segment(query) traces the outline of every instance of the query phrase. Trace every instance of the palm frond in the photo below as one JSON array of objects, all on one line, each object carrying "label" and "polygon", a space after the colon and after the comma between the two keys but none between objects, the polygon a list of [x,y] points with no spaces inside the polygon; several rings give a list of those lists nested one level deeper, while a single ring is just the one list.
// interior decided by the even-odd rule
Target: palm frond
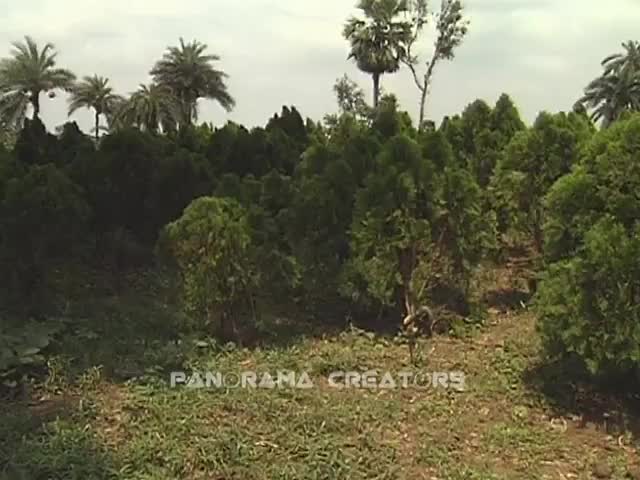
[{"label": "palm frond", "polygon": [[363,12],[364,18],[352,17],[348,19],[343,30],[343,35],[351,43],[351,49],[348,58],[355,60],[358,66],[362,71],[373,74],[393,73],[399,69],[402,61],[407,54],[404,46],[411,36],[411,24],[400,16],[407,11],[407,2],[403,0],[362,0],[357,7]]},{"label": "palm frond", "polygon": [[[57,54],[54,45],[50,43],[45,44],[41,49],[33,38],[26,36],[23,41],[12,43],[11,57],[0,60],[0,94],[6,96],[5,105],[12,105],[12,108],[6,107],[4,114],[13,118],[24,117],[29,102],[33,103],[34,107],[39,106],[39,95],[44,92],[60,89],[69,90],[72,86],[76,76],[68,70],[56,67]],[[13,107],[22,108],[21,112],[14,111]],[[37,113],[37,109],[33,111]]]},{"label": "palm frond", "polygon": [[115,94],[109,84],[109,79],[95,75],[91,77],[84,77],[82,81],[74,85],[70,92],[69,103],[69,115],[82,108],[94,109],[100,114],[110,114],[118,102],[123,98]]},{"label": "palm frond", "polygon": [[181,123],[188,123],[197,118],[197,106],[198,100],[204,98],[216,101],[224,108],[229,111],[234,107],[235,101],[228,91],[225,81],[228,77],[223,71],[214,68],[213,63],[219,61],[220,57],[214,54],[206,54],[207,45],[196,40],[187,43],[181,37],[179,47],[169,47],[161,59],[155,65],[151,72],[156,84],[164,86],[170,89],[179,103],[181,112],[180,119]]},{"label": "palm frond", "polygon": [[0,117],[5,124],[16,128],[20,128],[24,122],[25,115],[29,104],[29,97],[18,91],[19,92],[11,92],[0,96]]},{"label": "palm frond", "polygon": [[172,129],[178,122],[180,110],[172,91],[164,85],[150,84],[152,85],[140,85],[139,89],[123,102],[112,117],[111,122],[118,127],[122,127],[134,125],[144,130],[154,131]]},{"label": "palm frond", "polygon": [[625,52],[607,56],[602,62],[604,71],[602,75],[589,83],[585,89],[583,97],[579,100],[591,113],[592,120],[596,122],[601,121],[604,129],[614,122],[626,111],[640,111],[640,43],[631,41],[622,44]]}]

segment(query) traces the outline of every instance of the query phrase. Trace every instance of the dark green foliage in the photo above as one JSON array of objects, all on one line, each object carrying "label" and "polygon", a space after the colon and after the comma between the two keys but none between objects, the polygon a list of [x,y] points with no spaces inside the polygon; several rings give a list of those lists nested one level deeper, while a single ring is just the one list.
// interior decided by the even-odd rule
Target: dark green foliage
[{"label": "dark green foliage", "polygon": [[374,165],[374,158],[379,150],[379,142],[367,127],[350,116],[342,116],[328,133],[317,133],[313,138],[311,145],[304,155],[294,177],[293,195],[286,219],[287,238],[302,270],[303,292],[308,301],[312,300],[316,303],[321,299],[333,298],[337,295],[339,275],[343,264],[349,257],[349,244],[348,233],[352,220],[355,192]]},{"label": "dark green foliage", "polygon": [[196,198],[211,193],[212,180],[208,164],[203,156],[184,149],[180,149],[170,154],[159,158],[153,168],[151,180],[151,187],[145,200],[145,209],[150,222],[150,228],[152,232],[157,232],[166,224],[178,218],[186,207]]},{"label": "dark green foliage", "polygon": [[230,122],[223,127],[215,130],[211,135],[205,154],[211,163],[214,173],[222,175],[228,173],[232,173],[241,177],[249,174],[260,177],[274,169],[286,175],[292,174],[309,142],[306,126],[297,110],[284,107],[282,113],[271,118],[266,128],[255,128],[250,131],[243,126]]},{"label": "dark green foliage", "polygon": [[445,137],[451,146],[455,155],[456,160],[460,166],[466,166],[466,157],[462,156],[464,142],[461,119],[459,115],[452,116],[454,117],[445,116],[440,126],[439,130]]},{"label": "dark green foliage", "polygon": [[453,149],[445,134],[440,130],[427,130],[420,133],[420,142],[423,155],[431,160],[438,171],[442,172],[447,167],[452,167],[457,166]]},{"label": "dark green foliage", "polygon": [[521,118],[516,106],[510,96],[506,94],[502,94],[499,98],[494,108],[491,113],[490,120],[491,129],[500,135],[499,145],[503,147],[514,137],[516,133],[525,129],[525,125]]},{"label": "dark green foliage", "polygon": [[284,106],[283,107],[280,115],[276,114],[271,118],[267,124],[266,129],[267,132],[271,132],[276,129],[280,129],[289,139],[291,139],[298,149],[304,150],[308,142],[308,136],[304,120],[296,108],[292,106],[291,108]]},{"label": "dark green foliage", "polygon": [[[96,214],[92,225],[101,261],[111,264],[119,275],[128,267],[148,263],[152,257],[152,250],[160,230],[164,225],[178,218],[193,199],[211,193],[213,189],[211,167],[204,155],[176,145],[168,139],[133,129],[123,129],[103,138],[99,151],[90,154],[78,155],[72,164],[71,173],[76,181],[85,186],[88,200]],[[195,130],[190,141],[186,133],[179,135],[180,143],[198,145]]]},{"label": "dark green foliage", "polygon": [[471,268],[478,263],[487,250],[494,247],[496,237],[494,216],[493,212],[485,210],[485,199],[482,191],[471,172],[458,163],[453,149],[442,130],[421,131],[420,139],[424,157],[429,159],[438,173],[437,186],[439,195],[437,216],[435,220],[441,245],[451,259],[456,281],[462,285],[465,290]]},{"label": "dark green foliage", "polygon": [[415,136],[415,131],[412,125],[411,118],[407,112],[399,112],[399,107],[397,99],[394,95],[383,95],[373,117],[372,128],[379,136],[383,141],[391,138],[401,133],[405,133],[411,136]]},{"label": "dark green foliage", "polygon": [[386,110],[382,103],[376,121],[383,119],[382,128],[374,123],[372,130],[382,139],[395,132],[385,143],[356,195],[356,202],[350,234],[350,258],[343,276],[343,292],[358,302],[372,302],[395,307],[406,315],[405,326],[423,312],[425,305],[433,305],[438,291],[443,288],[468,293],[470,274],[495,241],[494,223],[490,214],[484,213],[482,192],[472,175],[459,161],[443,130],[427,129],[417,134],[390,102]]},{"label": "dark green foliage", "polygon": [[492,112],[491,107],[483,100],[479,99],[468,105],[463,112],[461,118],[461,122],[463,142],[462,146],[463,150],[468,156],[472,156],[476,153],[477,147],[475,140],[479,134],[486,130],[490,129]]},{"label": "dark green foliage", "polygon": [[598,133],[584,150],[580,162],[571,174],[559,180],[553,187],[546,198],[547,218],[545,225],[545,253],[548,264],[538,297],[537,305],[541,317],[540,328],[550,354],[577,354],[594,373],[625,373],[640,369],[640,272],[638,260],[640,253],[640,146],[640,119],[637,115],[626,121],[620,121],[606,131]]},{"label": "dark green foliage", "polygon": [[284,294],[299,282],[298,264],[292,254],[291,248],[287,238],[287,224],[289,209],[292,204],[294,193],[292,179],[274,170],[262,178],[261,182],[255,182],[256,200],[249,205],[249,218],[252,226],[255,244],[258,251],[257,261],[265,281],[267,291],[272,294]]},{"label": "dark green foliage", "polygon": [[516,134],[525,128],[517,110],[508,95],[504,94],[498,100],[494,109],[481,100],[475,101],[466,108],[459,120],[459,130],[449,128],[450,139],[456,146],[462,164],[466,164],[482,188],[487,187],[503,150]]},{"label": "dark green foliage", "polygon": [[214,193],[216,197],[228,197],[238,202],[246,209],[256,254],[256,263],[261,275],[265,279],[262,289],[264,296],[277,295],[287,295],[299,280],[298,264],[292,254],[287,235],[290,210],[294,193],[292,178],[273,170],[259,180],[250,175],[242,179],[234,174],[227,174],[222,177]]},{"label": "dark green foliage", "polygon": [[537,119],[533,127],[526,131],[519,132],[507,146],[500,160],[494,180],[496,198],[499,208],[508,210],[506,215],[511,226],[518,231],[531,235],[538,250],[542,249],[542,230],[545,210],[542,200],[554,182],[570,171],[573,164],[577,161],[581,145],[590,138],[593,132],[591,124],[582,116],[574,113],[553,115],[543,112]]},{"label": "dark green foliage", "polygon": [[24,128],[20,132],[17,138],[15,146],[15,152],[18,162],[26,166],[39,165],[50,163],[59,164],[57,137],[47,132],[45,126],[38,117],[33,120],[25,120]]},{"label": "dark green foliage", "polygon": [[418,144],[406,136],[397,136],[388,141],[378,159],[377,164],[373,172],[367,176],[364,186],[358,191],[351,236],[351,248],[353,255],[350,268],[356,276],[347,282],[346,291],[356,297],[365,292],[359,292],[358,286],[362,281],[366,286],[366,293],[383,304],[396,305],[400,299],[405,303],[406,315],[423,300],[424,285],[416,277],[419,267],[424,267],[431,252],[430,221],[434,216],[435,203],[433,183],[434,171],[432,164],[423,158]]},{"label": "dark green foliage", "polygon": [[164,153],[164,140],[147,133],[131,129],[119,131],[102,139],[100,151],[97,155],[83,158],[75,165],[74,172],[76,180],[86,186],[89,201],[95,212],[95,228],[97,233],[101,234],[121,228],[131,232],[139,241],[153,245],[157,234],[146,201],[152,192],[152,180],[159,165],[159,161]]},{"label": "dark green foliage", "polygon": [[588,174],[582,166],[577,166],[571,174],[560,178],[553,186],[545,200],[545,205],[549,212],[544,227],[544,249],[545,257],[548,261],[553,262],[569,258],[577,253],[582,244],[582,239],[587,231],[596,223],[602,211],[606,211],[607,200],[593,193],[598,192],[598,182],[594,174]]},{"label": "dark green foliage", "polygon": [[300,161],[302,154],[308,145],[298,144],[291,139],[284,131],[279,128],[274,128],[269,132],[268,139],[269,137],[267,155],[270,162],[269,168],[277,170],[288,175],[292,175]]},{"label": "dark green foliage", "polygon": [[251,132],[244,127],[229,122],[225,127],[213,133],[208,150],[208,155],[213,165],[214,171],[222,173],[232,173],[241,177],[250,174],[262,175],[268,171],[267,147],[267,139],[263,132],[257,129]]},{"label": "dark green foliage", "polygon": [[63,125],[62,130],[58,138],[58,148],[59,161],[58,165],[64,168],[71,166],[76,160],[94,156],[96,151],[95,146],[93,141],[81,131],[76,122],[70,122]]},{"label": "dark green foliage", "polygon": [[436,224],[439,240],[451,262],[454,284],[462,288],[464,292],[468,294],[468,284],[472,269],[477,266],[486,252],[494,247],[496,238],[495,222],[491,214],[482,211],[483,199],[481,190],[471,174],[467,170],[454,167],[447,167],[441,180],[442,184],[440,209]]},{"label": "dark green foliage", "polygon": [[59,169],[51,164],[31,167],[26,174],[11,179],[6,183],[0,211],[0,260],[6,273],[1,281],[21,295],[38,297],[46,283],[47,270],[53,260],[67,259],[80,256],[78,248],[87,233],[87,224],[91,211],[84,198],[84,192]]},{"label": "dark green foliage", "polygon": [[506,146],[517,133],[525,128],[523,123],[515,106],[508,95],[502,94],[493,109],[484,100],[477,100],[467,106],[461,116],[445,117],[439,130],[448,141],[452,148],[458,165],[469,169],[481,188],[486,188],[489,183],[502,152]]}]

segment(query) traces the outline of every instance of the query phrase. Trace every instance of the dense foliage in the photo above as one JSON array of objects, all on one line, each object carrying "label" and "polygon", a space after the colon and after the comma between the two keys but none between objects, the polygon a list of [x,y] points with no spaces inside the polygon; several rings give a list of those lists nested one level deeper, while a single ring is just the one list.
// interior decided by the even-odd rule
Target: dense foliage
[{"label": "dense foliage", "polygon": [[621,121],[607,131],[599,132],[586,147],[580,161],[569,175],[562,178],[553,186],[545,201],[549,213],[545,226],[545,254],[548,264],[538,297],[538,310],[540,314],[540,329],[547,346],[552,354],[577,354],[595,373],[640,372],[640,209],[640,152],[637,141],[640,136],[640,115],[626,121]]},{"label": "dense foliage", "polygon": [[[105,291],[122,294],[121,280],[133,271],[159,271],[160,259],[171,259],[162,275],[180,282],[184,310],[195,330],[220,320],[222,337],[239,341],[236,320],[256,320],[259,309],[295,305],[323,322],[354,318],[368,325],[379,319],[390,329],[417,332],[417,321],[427,319],[427,333],[438,315],[470,316],[473,278],[487,263],[510,254],[514,238],[524,252],[532,253],[543,280],[537,299],[541,332],[551,354],[576,354],[595,372],[637,370],[640,362],[639,299],[640,189],[640,119],[629,112],[638,109],[638,47],[632,42],[625,45],[625,53],[605,59],[603,77],[592,84],[572,113],[541,113],[532,126],[525,126],[512,99],[504,93],[493,106],[480,99],[438,124],[424,119],[424,107],[417,126],[394,95],[381,95],[379,78],[409,65],[421,93],[423,107],[437,60],[452,60],[468,29],[460,1],[444,1],[436,25],[436,51],[422,80],[416,73],[418,61],[411,51],[431,14],[421,1],[365,0],[358,3],[364,18],[351,17],[344,32],[359,68],[374,77],[374,106],[368,106],[360,87],[345,76],[334,85],[339,112],[314,123],[292,106],[285,106],[262,126],[250,128],[230,121],[219,128],[197,123],[200,100],[212,99],[228,110],[235,106],[223,72],[213,66],[220,59],[197,40],[169,48],[150,72],[154,80],[125,99],[115,94],[106,78],[94,75],[75,83],[75,74],[57,67],[53,45],[40,48],[30,37],[15,45],[10,57],[0,63],[0,251],[2,311],[34,318],[35,325],[47,325],[47,318],[70,307],[73,287],[85,282],[71,271],[96,271]],[[54,136],[39,119],[41,93],[54,100],[56,89],[70,92],[70,112],[87,107],[95,113],[94,131],[88,135],[69,122]],[[29,344],[30,334],[0,331],[0,371],[14,368],[22,354],[29,359],[48,344],[43,339]],[[592,120],[603,119],[605,129],[597,133]]]},{"label": "dense foliage", "polygon": [[570,172],[572,166],[577,160],[580,146],[592,134],[592,127],[585,117],[574,113],[553,115],[546,113],[541,113],[532,128],[526,131],[520,131],[505,148],[498,163],[494,181],[496,203],[501,204],[502,208],[510,210],[504,214],[514,229],[525,234],[529,238],[533,238],[536,248],[541,251],[543,241],[542,228],[545,218],[545,211],[542,199],[556,180]]},{"label": "dense foliage", "polygon": [[219,317],[222,334],[229,340],[237,340],[237,335],[235,322],[242,303],[247,303],[259,281],[258,273],[254,267],[254,255],[251,234],[247,212],[234,200],[209,197],[203,197],[194,201],[185,211],[182,217],[166,226],[160,245],[167,250],[177,262],[184,282],[185,303],[188,310],[207,325],[215,324]]}]

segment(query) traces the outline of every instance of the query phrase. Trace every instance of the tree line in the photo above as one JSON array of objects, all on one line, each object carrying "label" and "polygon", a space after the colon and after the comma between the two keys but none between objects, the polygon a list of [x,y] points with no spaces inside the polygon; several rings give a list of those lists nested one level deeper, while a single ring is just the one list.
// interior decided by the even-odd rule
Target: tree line
[{"label": "tree line", "polygon": [[174,131],[182,125],[191,125],[198,117],[198,101],[203,98],[214,100],[229,111],[236,103],[229,93],[225,81],[227,76],[224,72],[215,68],[214,63],[220,59],[217,55],[206,53],[207,45],[195,40],[187,44],[182,38],[178,47],[170,47],[150,72],[152,83],[142,85],[126,99],[115,93],[108,78],[97,75],[86,76],[77,82],[75,73],[57,66],[57,52],[50,42],[40,48],[33,38],[26,36],[23,42],[14,42],[10,58],[3,59],[0,65],[0,117],[5,128],[20,128],[29,109],[34,119],[38,118],[41,110],[41,97],[44,92],[51,98],[56,98],[56,90],[69,92],[69,115],[82,108],[92,109],[95,116],[94,133],[97,141],[101,131],[101,117],[106,119],[106,130],[134,126],[147,131]]}]

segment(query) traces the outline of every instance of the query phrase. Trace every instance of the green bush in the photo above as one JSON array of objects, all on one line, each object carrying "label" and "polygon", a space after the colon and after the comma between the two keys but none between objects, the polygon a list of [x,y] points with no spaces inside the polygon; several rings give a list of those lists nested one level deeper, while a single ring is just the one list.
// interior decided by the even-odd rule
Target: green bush
[{"label": "green bush", "polygon": [[593,373],[627,373],[640,370],[640,246],[640,131],[640,115],[631,118],[597,134],[584,150],[580,163],[571,174],[559,180],[548,194],[545,204],[548,216],[545,226],[545,255],[547,266],[537,299],[537,307],[540,314],[539,326],[547,349],[553,355],[578,355]]},{"label": "green bush", "polygon": [[202,197],[194,201],[185,211],[181,218],[166,226],[160,240],[159,249],[169,253],[175,260],[182,275],[186,308],[196,317],[204,320],[205,324],[209,325],[219,320],[223,336],[229,340],[237,340],[236,318],[241,308],[249,303],[255,287],[259,280],[256,271],[250,225],[247,212],[237,201],[227,198]]},{"label": "green bush", "polygon": [[544,197],[554,183],[561,177],[571,171],[571,167],[578,159],[580,147],[591,137],[592,126],[584,117],[573,113],[567,114],[561,113],[554,115],[542,112],[532,128],[517,133],[503,151],[492,180],[495,207],[501,219],[503,230],[509,229],[533,239],[537,249],[541,252],[543,245],[543,226],[545,219]]},{"label": "green bush", "polygon": [[363,187],[357,192],[350,244],[352,257],[346,271],[344,291],[352,297],[366,300],[368,296],[383,304],[392,306],[404,304],[405,316],[411,313],[426,299],[425,279],[420,275],[434,259],[434,246],[431,240],[431,223],[436,205],[433,164],[422,156],[420,146],[404,134],[389,139],[378,159],[378,165],[368,176]]}]

